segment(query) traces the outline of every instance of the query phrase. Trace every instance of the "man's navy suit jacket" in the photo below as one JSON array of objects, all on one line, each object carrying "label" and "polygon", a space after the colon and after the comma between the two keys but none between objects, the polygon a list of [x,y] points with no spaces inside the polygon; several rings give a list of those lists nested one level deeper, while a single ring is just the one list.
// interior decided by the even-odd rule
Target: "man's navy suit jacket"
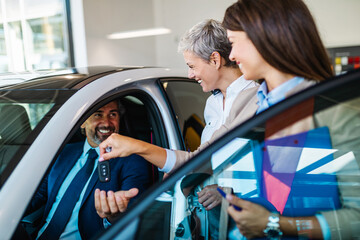
[{"label": "man's navy suit jacket", "polygon": [[[98,174],[96,169],[91,179],[87,188],[80,208],[78,225],[81,237],[86,240],[93,237],[104,229],[102,218],[99,217],[95,209],[94,192],[96,188],[107,191],[110,190],[114,191],[123,190],[128,190],[135,187],[139,189],[138,197],[151,183],[150,168],[150,164],[140,156],[136,155],[132,155],[124,158],[115,158],[110,160],[111,181],[103,183],[99,181]],[[73,143],[66,146],[59,156],[50,172],[40,187],[32,202],[32,208],[35,209],[45,204],[45,210],[42,219],[46,219],[55,199],[61,185],[72,168],[83,152],[84,141],[79,143]],[[129,202],[131,203],[134,199]]]}]

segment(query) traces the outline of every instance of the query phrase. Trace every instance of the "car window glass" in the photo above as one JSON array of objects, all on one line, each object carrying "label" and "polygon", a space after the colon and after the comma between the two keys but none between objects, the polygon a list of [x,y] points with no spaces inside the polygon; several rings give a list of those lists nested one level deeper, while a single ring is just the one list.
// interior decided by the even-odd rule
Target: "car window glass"
[{"label": "car window glass", "polygon": [[[172,207],[172,216],[165,223],[165,227],[170,229],[170,239],[187,239],[201,237],[208,239],[240,239],[241,235],[234,222],[227,214],[228,202],[223,199],[216,189],[218,187],[243,199],[261,205],[270,211],[277,211],[286,216],[292,217],[322,215],[329,227],[328,231],[344,238],[360,238],[360,229],[358,225],[360,218],[360,196],[359,192],[360,178],[360,99],[357,86],[351,84],[312,97],[249,129],[246,134],[240,134],[225,142],[221,148],[215,152],[207,151],[208,157],[206,162],[202,162],[201,167],[186,175],[173,186],[175,193],[171,199]],[[204,190],[219,200],[211,210],[206,210],[198,201],[198,193]],[[153,218],[152,225],[143,220],[139,226],[139,231],[150,232],[157,219]],[[300,233],[306,238],[312,238],[305,229],[299,229]],[[160,197],[155,202],[166,202]],[[145,220],[147,211],[142,216]],[[260,119],[264,113],[256,117]]]},{"label": "car window glass", "polygon": [[0,174],[7,164],[30,133],[44,116],[50,110],[54,104],[52,103],[15,103],[17,104],[9,103],[0,103],[0,146],[1,158],[0,163],[1,165],[0,170]]},{"label": "car window glass", "polygon": [[203,129],[205,125],[204,120],[204,110],[207,98],[210,96],[210,93],[204,93],[198,83],[192,81],[186,80],[188,81],[164,81],[163,86],[166,92],[175,112],[179,125],[180,129],[182,132],[185,144],[186,149],[192,151],[196,150],[200,143],[201,134]]},{"label": "car window glass", "polygon": [[16,166],[18,162],[39,133],[40,131],[46,124],[63,103],[67,99],[75,92],[71,91],[51,90],[35,90],[31,89],[19,90],[18,89],[14,90],[0,90],[0,177],[1,185],[3,184]]}]

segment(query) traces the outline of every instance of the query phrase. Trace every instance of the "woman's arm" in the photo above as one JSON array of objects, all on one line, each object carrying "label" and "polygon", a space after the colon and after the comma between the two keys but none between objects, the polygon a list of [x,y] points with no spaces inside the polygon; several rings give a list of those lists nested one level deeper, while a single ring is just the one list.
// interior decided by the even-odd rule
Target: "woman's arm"
[{"label": "woman's arm", "polygon": [[[152,144],[139,140],[121,135],[114,133],[99,145],[100,151],[100,160],[107,160],[118,157],[124,157],[128,156],[132,154],[136,154],[142,157],[159,168],[163,168],[165,164],[166,160],[166,150],[162,148]],[[107,146],[112,148],[111,152],[106,152]]]}]

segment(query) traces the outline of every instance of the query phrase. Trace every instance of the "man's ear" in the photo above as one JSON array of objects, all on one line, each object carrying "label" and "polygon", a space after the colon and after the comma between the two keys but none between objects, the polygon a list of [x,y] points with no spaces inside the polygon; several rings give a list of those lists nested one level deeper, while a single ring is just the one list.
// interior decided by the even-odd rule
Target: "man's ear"
[{"label": "man's ear", "polygon": [[85,122],[81,124],[83,125],[80,126],[80,130],[83,135],[86,135],[85,130]]},{"label": "man's ear", "polygon": [[220,69],[220,68],[222,64],[222,58],[218,52],[216,51],[215,51],[211,54],[210,58],[210,62],[217,68],[215,69]]}]

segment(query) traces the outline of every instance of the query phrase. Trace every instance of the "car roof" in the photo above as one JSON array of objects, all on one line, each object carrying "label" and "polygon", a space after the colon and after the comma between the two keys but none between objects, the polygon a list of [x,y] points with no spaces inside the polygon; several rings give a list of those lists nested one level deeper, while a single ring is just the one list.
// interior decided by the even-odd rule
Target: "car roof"
[{"label": "car roof", "polygon": [[33,89],[60,90],[79,89],[89,83],[101,77],[112,73],[135,69],[141,69],[145,67],[137,66],[116,67],[112,66],[93,66],[91,67],[75,68],[71,68],[56,70],[42,71],[22,73],[9,73],[9,74],[0,76],[0,90],[16,90],[25,89],[29,90]]}]

